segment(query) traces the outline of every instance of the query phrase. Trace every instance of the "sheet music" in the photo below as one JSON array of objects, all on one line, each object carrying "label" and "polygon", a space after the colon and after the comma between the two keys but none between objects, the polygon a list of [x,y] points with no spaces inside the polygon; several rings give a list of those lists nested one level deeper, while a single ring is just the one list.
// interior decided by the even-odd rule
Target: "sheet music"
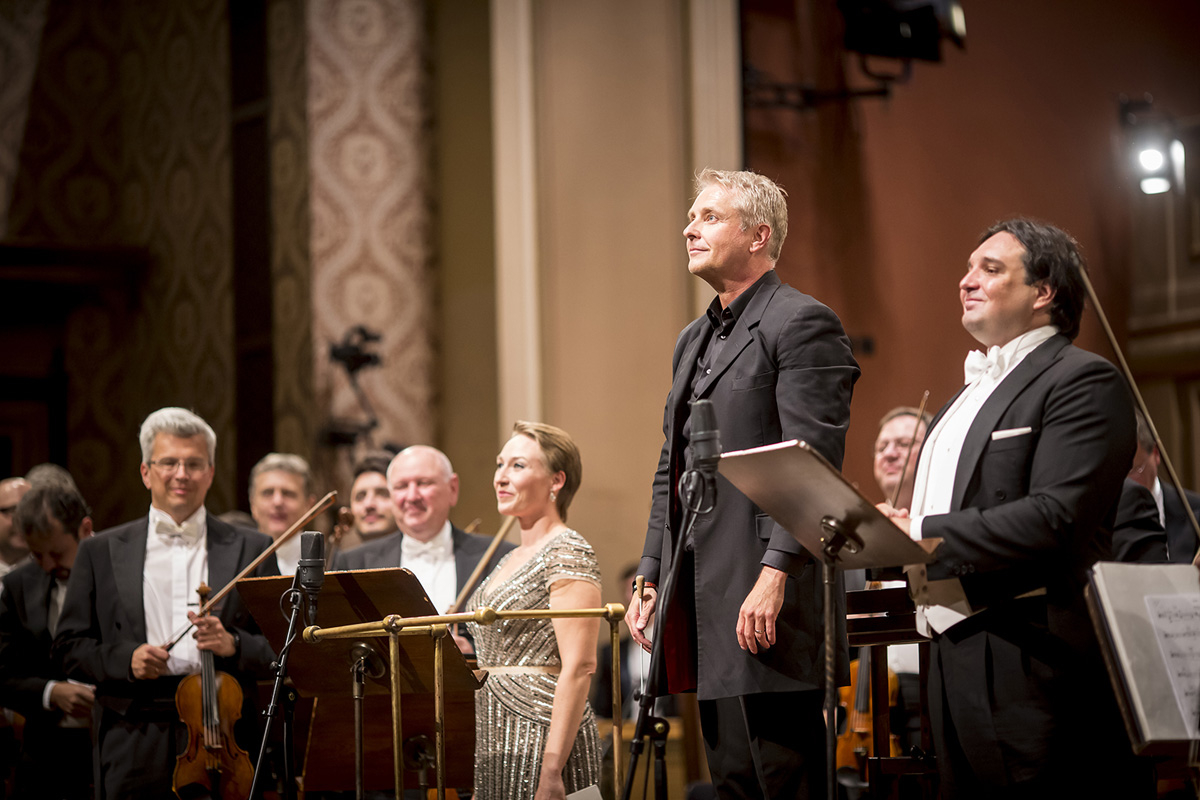
[{"label": "sheet music", "polygon": [[1145,602],[1167,670],[1173,692],[1190,739],[1200,738],[1200,595],[1186,594],[1145,596]]}]

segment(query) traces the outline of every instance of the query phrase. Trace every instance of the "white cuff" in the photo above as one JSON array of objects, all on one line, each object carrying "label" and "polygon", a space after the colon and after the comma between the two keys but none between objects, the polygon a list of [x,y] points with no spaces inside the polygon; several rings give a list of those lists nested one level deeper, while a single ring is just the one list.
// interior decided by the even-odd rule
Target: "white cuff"
[{"label": "white cuff", "polygon": [[54,687],[60,683],[60,681],[51,680],[47,682],[43,692],[42,701],[43,708],[48,711],[52,710],[51,699],[51,694]]},{"label": "white cuff", "polygon": [[922,525],[924,518],[928,515],[919,515],[911,518],[909,529],[909,535],[914,541],[918,541],[923,538],[922,531]]}]

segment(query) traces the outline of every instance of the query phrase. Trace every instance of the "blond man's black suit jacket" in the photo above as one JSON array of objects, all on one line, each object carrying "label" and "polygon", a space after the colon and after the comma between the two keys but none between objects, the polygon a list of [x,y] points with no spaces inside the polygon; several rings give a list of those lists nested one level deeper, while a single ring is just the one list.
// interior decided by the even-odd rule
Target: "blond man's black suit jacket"
[{"label": "blond man's black suit jacket", "polygon": [[[716,506],[698,519],[694,532],[694,569],[681,577],[680,588],[668,613],[665,648],[667,683],[660,682],[660,695],[696,689],[702,701],[757,693],[812,690],[823,686],[823,613],[821,565],[789,534],[724,478],[718,475]],[[783,283],[772,270],[761,278],[725,342],[720,357],[696,383],[695,397],[712,401],[723,450],[728,452],[794,439],[806,441],[835,467],[841,469],[853,385],[860,374],[839,319],[827,306]],[[670,566],[674,537],[681,534],[682,512],[675,489],[684,466],[688,442],[682,435],[690,410],[697,359],[713,330],[706,314],[687,326],[677,340],[672,363],[673,381],[664,412],[664,440],[653,484],[652,506],[640,571],[661,589]],[[777,622],[777,645],[756,655],[740,650],[735,631],[740,608],[766,564],[788,572],[784,602]],[[837,620],[841,680],[848,680],[845,655],[844,596],[839,583]]]}]

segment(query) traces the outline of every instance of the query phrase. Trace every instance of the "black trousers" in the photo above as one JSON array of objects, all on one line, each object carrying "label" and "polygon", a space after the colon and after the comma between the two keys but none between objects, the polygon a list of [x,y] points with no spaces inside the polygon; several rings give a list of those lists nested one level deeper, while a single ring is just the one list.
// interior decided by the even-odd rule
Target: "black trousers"
[{"label": "black trousers", "polygon": [[818,691],[767,693],[700,701],[700,719],[712,782],[722,800],[757,798],[776,800],[788,798],[824,798],[826,791],[825,760],[825,726],[822,714],[822,693]]}]

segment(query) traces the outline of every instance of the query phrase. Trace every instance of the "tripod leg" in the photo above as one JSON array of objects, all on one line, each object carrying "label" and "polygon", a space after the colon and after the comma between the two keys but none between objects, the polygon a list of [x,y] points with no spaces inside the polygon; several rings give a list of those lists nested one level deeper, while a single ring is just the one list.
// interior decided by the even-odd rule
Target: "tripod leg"
[{"label": "tripod leg", "polygon": [[666,750],[667,739],[669,731],[669,724],[664,720],[655,718],[653,726],[652,741],[654,765],[655,793],[656,800],[668,798],[668,784]]}]

